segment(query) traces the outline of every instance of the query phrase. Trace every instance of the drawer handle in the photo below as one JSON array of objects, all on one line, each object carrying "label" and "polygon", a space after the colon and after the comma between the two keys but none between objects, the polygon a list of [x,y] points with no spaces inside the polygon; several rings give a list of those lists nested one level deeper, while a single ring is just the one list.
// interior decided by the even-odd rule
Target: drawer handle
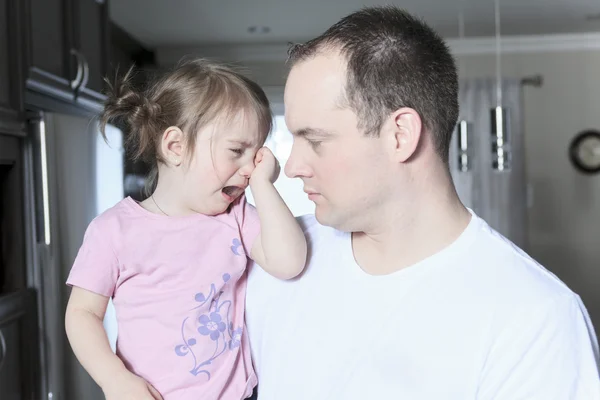
[{"label": "drawer handle", "polygon": [[0,330],[0,370],[1,370],[5,362],[6,358],[6,353],[7,351],[5,338],[2,332],[2,330]]},{"label": "drawer handle", "polygon": [[77,68],[76,75],[75,79],[70,82],[71,89],[76,90],[78,89],[82,82],[84,71],[84,64],[82,55],[76,50],[75,49],[71,49],[69,53],[77,59]]}]

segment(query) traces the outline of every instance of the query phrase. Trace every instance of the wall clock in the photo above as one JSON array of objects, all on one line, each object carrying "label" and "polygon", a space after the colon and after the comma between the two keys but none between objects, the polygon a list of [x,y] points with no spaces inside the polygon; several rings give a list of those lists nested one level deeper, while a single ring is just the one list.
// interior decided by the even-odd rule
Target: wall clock
[{"label": "wall clock", "polygon": [[572,140],[569,149],[569,153],[570,159],[576,169],[583,173],[590,174],[600,173],[600,131],[592,130],[586,130],[576,135]]}]

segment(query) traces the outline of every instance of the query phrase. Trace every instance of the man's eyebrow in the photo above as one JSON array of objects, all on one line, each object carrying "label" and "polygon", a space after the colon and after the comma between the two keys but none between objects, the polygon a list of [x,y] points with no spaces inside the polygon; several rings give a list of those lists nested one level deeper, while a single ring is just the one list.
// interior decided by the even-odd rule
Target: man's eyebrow
[{"label": "man's eyebrow", "polygon": [[307,128],[302,128],[291,133],[295,136],[298,137],[315,136],[324,137],[328,137],[333,135],[333,133],[323,130],[324,129],[305,127]]}]

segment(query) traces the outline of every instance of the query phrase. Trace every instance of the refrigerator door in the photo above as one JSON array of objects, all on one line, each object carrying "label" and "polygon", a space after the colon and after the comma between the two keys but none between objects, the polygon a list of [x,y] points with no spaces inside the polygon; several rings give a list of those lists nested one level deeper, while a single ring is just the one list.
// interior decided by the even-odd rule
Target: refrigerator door
[{"label": "refrigerator door", "polygon": [[28,285],[36,289],[39,294],[38,301],[40,341],[41,377],[42,399],[64,399],[64,382],[63,378],[64,364],[64,317],[59,268],[60,251],[58,238],[56,193],[54,189],[57,185],[57,178],[54,167],[55,159],[55,150],[53,136],[53,116],[40,113],[32,115],[28,122],[30,137],[29,153],[31,166],[27,181],[28,220],[30,230],[28,248]]},{"label": "refrigerator door", "polygon": [[[105,399],[101,391],[77,361],[68,344],[64,329],[64,315],[70,291],[65,282],[83,239],[86,228],[93,218],[123,198],[123,156],[121,131],[111,125],[107,127],[108,144],[99,133],[97,121],[63,114],[43,113],[31,118],[30,125],[33,142],[32,156],[35,174],[32,205],[34,210],[32,224],[37,240],[32,250],[35,261],[30,272],[30,285],[40,290],[40,326],[44,339],[42,343],[44,391],[46,398],[56,400]],[[107,333],[114,345],[116,338],[116,324],[112,323],[114,310],[110,309],[108,315]]]},{"label": "refrigerator door", "polygon": [[[88,120],[73,116],[54,114],[53,119],[53,129],[55,140],[55,169],[58,181],[56,188],[58,221],[57,225],[60,231],[60,262],[59,271],[64,310],[71,289],[64,284],[77,254],[87,227],[91,220],[124,198],[124,175],[122,139],[122,132],[114,126],[108,125],[105,132],[108,140],[102,137],[96,120]],[[66,393],[69,400],[83,399],[96,400],[103,400],[104,396],[99,388],[75,358],[68,344],[65,349]],[[110,302],[105,319],[105,326],[111,347],[115,347],[117,333],[113,307]]]}]

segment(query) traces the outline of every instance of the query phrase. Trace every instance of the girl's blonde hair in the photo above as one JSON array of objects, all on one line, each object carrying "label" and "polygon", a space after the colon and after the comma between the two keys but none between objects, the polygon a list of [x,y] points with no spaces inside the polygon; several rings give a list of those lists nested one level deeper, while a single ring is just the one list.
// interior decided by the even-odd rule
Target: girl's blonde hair
[{"label": "girl's blonde hair", "polygon": [[137,91],[132,84],[133,67],[122,78],[116,78],[114,82],[107,81],[109,87],[103,113],[100,118],[101,133],[105,136],[105,125],[118,119],[127,125],[126,147],[134,160],[142,160],[152,167],[147,191],[155,186],[158,164],[165,161],[159,150],[160,142],[164,131],[171,126],[179,127],[186,135],[187,150],[191,153],[195,146],[197,132],[203,127],[222,118],[231,119],[241,112],[255,116],[259,125],[260,139],[263,144],[272,129],[272,115],[267,96],[259,85],[232,68],[222,64],[200,58],[185,59],[171,70],[149,84],[145,91]]}]

